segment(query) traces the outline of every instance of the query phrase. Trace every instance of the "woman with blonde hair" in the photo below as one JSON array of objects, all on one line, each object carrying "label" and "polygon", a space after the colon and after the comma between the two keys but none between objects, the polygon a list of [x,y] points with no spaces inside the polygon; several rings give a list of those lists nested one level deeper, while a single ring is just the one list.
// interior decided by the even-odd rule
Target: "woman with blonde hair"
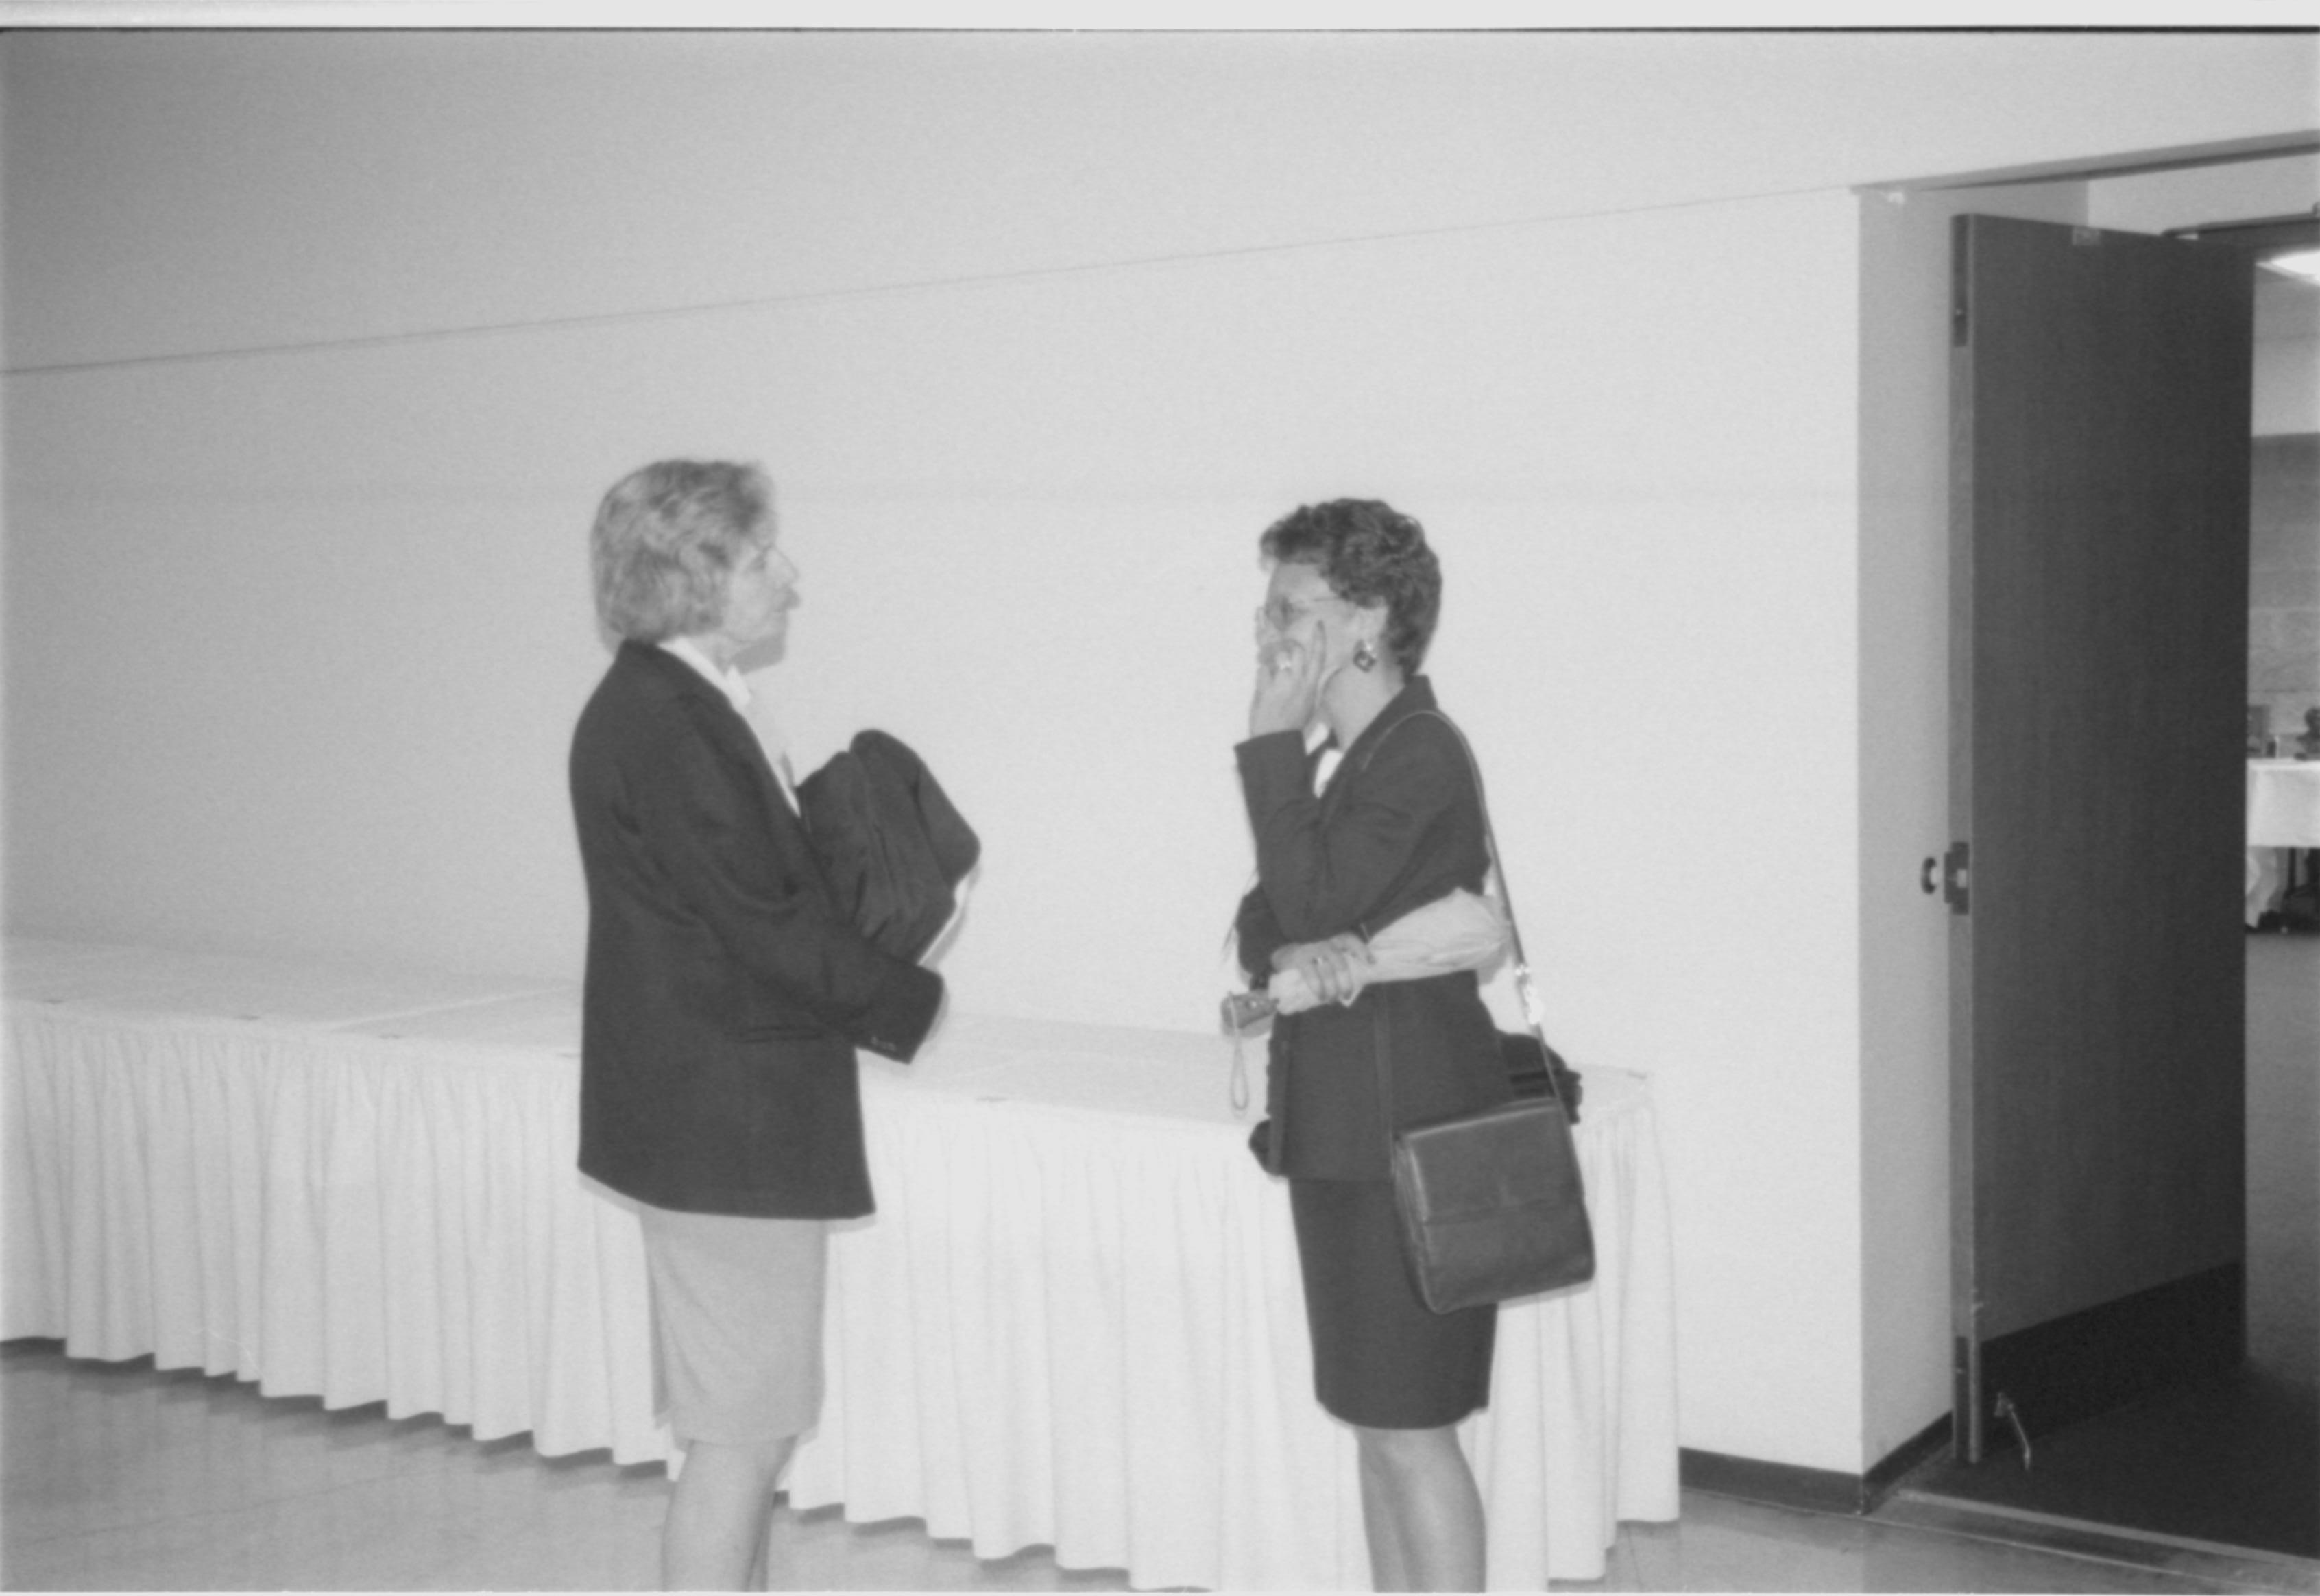
[{"label": "woman with blonde hair", "polygon": [[589,901],[582,1049],[580,1170],[639,1205],[651,1287],[658,1394],[684,1456],[663,1535],[663,1581],[669,1589],[741,1589],[758,1582],[775,1489],[797,1438],[819,1415],[827,1222],[872,1212],[855,1048],[907,1060],[929,1031],[944,993],[939,976],[870,944],[842,913],[783,783],[742,712],[751,693],[739,667],[780,656],[798,572],[775,546],[771,482],[754,466],[673,459],[632,472],[603,498],[591,536],[599,623],[618,643],[613,661],[580,716],[570,752],[570,789]]}]

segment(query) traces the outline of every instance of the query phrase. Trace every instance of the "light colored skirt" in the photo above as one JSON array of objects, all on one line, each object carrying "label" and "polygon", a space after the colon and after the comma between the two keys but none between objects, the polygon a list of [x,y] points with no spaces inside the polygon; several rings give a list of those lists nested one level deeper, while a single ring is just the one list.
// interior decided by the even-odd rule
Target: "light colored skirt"
[{"label": "light colored skirt", "polygon": [[653,1305],[657,1405],[678,1441],[751,1446],[801,1433],[816,1424],[822,1400],[822,1328],[827,1250],[827,1221],[686,1213],[639,1206]]}]

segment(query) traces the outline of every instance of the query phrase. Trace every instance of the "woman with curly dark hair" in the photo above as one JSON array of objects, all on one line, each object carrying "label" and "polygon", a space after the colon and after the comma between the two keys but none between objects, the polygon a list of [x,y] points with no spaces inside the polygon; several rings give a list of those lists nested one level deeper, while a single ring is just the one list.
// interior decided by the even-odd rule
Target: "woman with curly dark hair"
[{"label": "woman with curly dark hair", "polygon": [[[1438,615],[1442,577],[1419,523],[1380,501],[1341,500],[1299,508],[1264,533],[1260,549],[1270,567],[1248,739],[1235,750],[1255,844],[1258,879],[1236,919],[1240,959],[1255,984],[1291,969],[1329,1002],[1275,1020],[1269,1046],[1268,1120],[1255,1140],[1268,1169],[1289,1179],[1319,1402],[1356,1431],[1366,1537],[1376,1589],[1481,1590],[1485,1572],[1482,1505],[1455,1426],[1488,1401],[1497,1310],[1491,1305],[1437,1316],[1417,1297],[1404,1268],[1387,1150],[1392,1131],[1409,1123],[1502,1103],[1512,1094],[1473,971],[1364,985],[1363,949],[1371,932],[1459,888],[1480,892],[1491,864],[1477,782],[1457,731],[1440,713],[1420,667]],[[1382,1101],[1380,1064],[1391,1063],[1391,1102]],[[1309,754],[1306,732],[1318,724],[1328,739]]]}]

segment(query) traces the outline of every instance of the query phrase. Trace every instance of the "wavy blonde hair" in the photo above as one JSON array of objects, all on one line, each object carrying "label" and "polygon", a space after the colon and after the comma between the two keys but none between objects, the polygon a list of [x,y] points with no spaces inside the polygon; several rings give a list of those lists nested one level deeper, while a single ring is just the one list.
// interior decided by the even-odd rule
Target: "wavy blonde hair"
[{"label": "wavy blonde hair", "polygon": [[744,558],[770,537],[773,484],[763,469],[753,464],[667,459],[633,471],[607,492],[598,508],[590,538],[597,617],[608,633],[638,642],[655,643],[712,630],[722,622],[730,573]]}]

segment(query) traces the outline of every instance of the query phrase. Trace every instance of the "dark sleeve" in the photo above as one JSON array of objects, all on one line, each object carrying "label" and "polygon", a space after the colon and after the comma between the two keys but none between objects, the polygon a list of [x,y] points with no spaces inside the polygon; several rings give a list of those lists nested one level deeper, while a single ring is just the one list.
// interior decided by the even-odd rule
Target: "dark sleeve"
[{"label": "dark sleeve", "polygon": [[720,735],[701,721],[707,710],[687,704],[641,784],[637,815],[645,843],[676,898],[709,926],[734,966],[780,999],[864,1047],[906,1062],[931,1029],[944,990],[939,975],[879,949],[838,915],[816,880],[782,870],[767,826],[762,784]]},{"label": "dark sleeve", "polygon": [[1273,955],[1290,940],[1281,930],[1262,885],[1252,887],[1242,901],[1235,920],[1237,958],[1254,986],[1264,986],[1273,972]]},{"label": "dark sleeve", "polygon": [[1427,717],[1412,717],[1388,730],[1358,770],[1342,769],[1335,780],[1352,783],[1323,826],[1321,802],[1312,794],[1300,738],[1291,732],[1274,733],[1249,739],[1236,748],[1256,852],[1260,886],[1282,934],[1293,942],[1316,940],[1350,930],[1365,937],[1408,910],[1461,884],[1455,879],[1431,880],[1422,851],[1453,812],[1472,803],[1472,783],[1454,731]]}]

